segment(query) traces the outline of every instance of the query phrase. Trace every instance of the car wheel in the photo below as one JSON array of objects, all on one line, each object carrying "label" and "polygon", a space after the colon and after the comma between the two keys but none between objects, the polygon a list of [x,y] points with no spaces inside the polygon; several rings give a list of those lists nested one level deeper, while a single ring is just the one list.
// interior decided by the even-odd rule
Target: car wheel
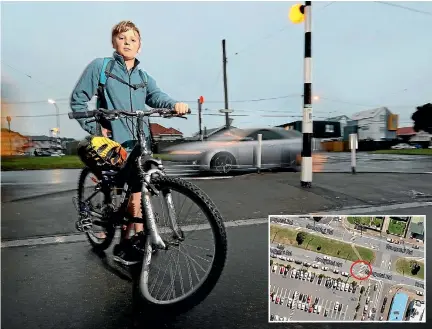
[{"label": "car wheel", "polygon": [[234,167],[236,164],[236,160],[232,154],[227,152],[219,152],[212,157],[210,164],[210,169],[215,172],[221,174],[226,174],[230,172]]}]

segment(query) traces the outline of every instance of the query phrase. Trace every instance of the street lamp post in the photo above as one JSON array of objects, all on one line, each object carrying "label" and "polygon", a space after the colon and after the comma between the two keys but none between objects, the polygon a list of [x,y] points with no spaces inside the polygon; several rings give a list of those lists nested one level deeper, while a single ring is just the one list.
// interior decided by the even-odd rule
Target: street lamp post
[{"label": "street lamp post", "polygon": [[305,33],[304,72],[303,111],[302,131],[303,135],[302,162],[301,175],[301,187],[311,188],[312,184],[312,146],[313,130],[312,107],[312,84],[311,73],[312,65],[311,42],[311,1],[305,1],[304,5],[297,4],[291,7],[289,14],[289,18],[293,23],[297,24],[304,21]]},{"label": "street lamp post", "polygon": [[56,122],[57,134],[57,138],[60,132],[60,124],[59,113],[59,109],[57,104],[55,100],[51,99],[48,99],[48,103],[49,103],[55,106],[56,112]]}]

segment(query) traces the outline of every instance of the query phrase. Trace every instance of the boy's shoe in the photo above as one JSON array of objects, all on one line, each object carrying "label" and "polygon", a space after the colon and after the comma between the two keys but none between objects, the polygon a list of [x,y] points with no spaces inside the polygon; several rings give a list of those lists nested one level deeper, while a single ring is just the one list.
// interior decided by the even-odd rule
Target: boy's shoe
[{"label": "boy's shoe", "polygon": [[132,245],[131,241],[129,239],[127,240],[121,241],[119,244],[115,245],[113,251],[113,256],[114,254],[113,260],[122,264],[126,266],[129,266],[137,264],[141,261],[142,261],[142,256]]},{"label": "boy's shoe", "polygon": [[[131,238],[131,242],[134,249],[138,251],[141,255],[145,255],[144,254],[145,245],[147,237],[143,231],[137,233]],[[153,256],[157,251],[157,249],[153,249],[152,252]]]}]

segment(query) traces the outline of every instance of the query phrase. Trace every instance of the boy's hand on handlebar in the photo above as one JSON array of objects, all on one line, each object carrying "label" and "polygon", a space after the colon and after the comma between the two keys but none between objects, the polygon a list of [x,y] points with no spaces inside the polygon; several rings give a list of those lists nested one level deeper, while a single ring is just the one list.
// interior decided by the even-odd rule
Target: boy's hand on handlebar
[{"label": "boy's hand on handlebar", "polygon": [[101,127],[101,132],[104,137],[110,137],[111,133],[111,131],[105,128]]},{"label": "boy's hand on handlebar", "polygon": [[174,105],[174,109],[178,115],[184,115],[188,113],[189,109],[189,108],[188,104],[179,102]]}]

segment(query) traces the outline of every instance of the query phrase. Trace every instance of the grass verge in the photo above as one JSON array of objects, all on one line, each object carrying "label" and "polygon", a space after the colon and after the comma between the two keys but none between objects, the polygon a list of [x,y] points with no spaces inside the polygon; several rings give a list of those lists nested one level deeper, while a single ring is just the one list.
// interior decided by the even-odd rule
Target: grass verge
[{"label": "grass verge", "polygon": [[376,154],[390,154],[409,155],[419,155],[432,156],[432,149],[403,149],[399,150],[379,150],[371,152],[371,153]]},{"label": "grass verge", "polygon": [[397,272],[403,275],[412,277],[418,279],[424,279],[424,263],[419,261],[415,261],[420,265],[420,270],[415,274],[412,273],[412,269],[411,264],[412,260],[405,258],[400,258],[396,261],[395,265],[396,269]]},{"label": "grass verge", "polygon": [[[1,157],[1,170],[4,171],[36,170],[59,169],[80,169],[84,167],[84,165],[78,156],[47,157],[23,156],[19,156],[15,157]],[[155,158],[159,158],[162,160],[166,160],[166,156],[157,154],[153,154]]]},{"label": "grass verge", "polygon": [[[324,237],[299,230],[296,230],[288,228],[282,228],[275,225],[271,225],[270,232],[270,238],[274,243],[278,243],[295,246],[295,247],[316,252],[330,256],[349,260],[354,262],[358,260],[357,254],[355,253],[351,244],[337,240]],[[373,250],[364,247],[356,246],[355,247],[362,259],[372,263],[375,258],[375,254]],[[302,231],[305,235],[304,241],[300,244],[296,241],[297,234]]]}]

